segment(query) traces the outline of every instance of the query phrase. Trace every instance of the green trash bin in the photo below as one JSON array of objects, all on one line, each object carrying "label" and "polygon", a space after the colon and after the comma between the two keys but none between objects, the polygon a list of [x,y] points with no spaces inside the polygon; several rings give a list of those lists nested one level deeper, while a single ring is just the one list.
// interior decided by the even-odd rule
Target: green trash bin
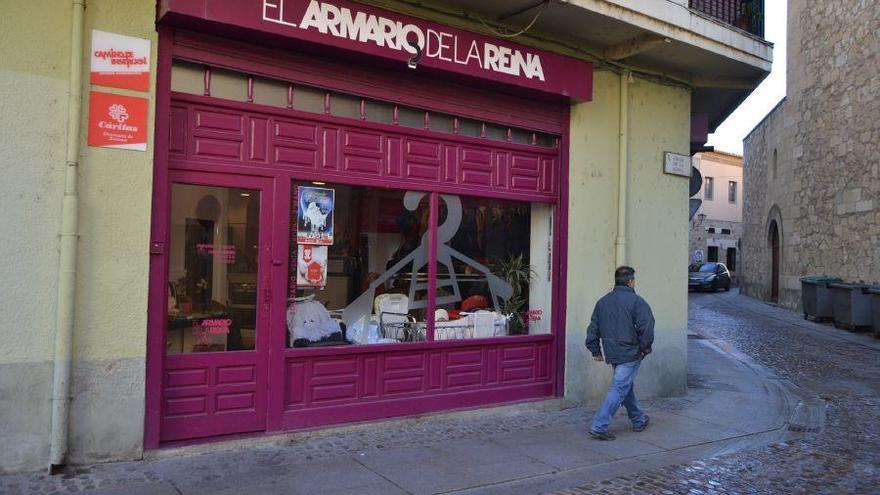
[{"label": "green trash bin", "polygon": [[871,286],[864,284],[833,283],[828,286],[833,290],[834,306],[834,325],[839,328],[844,328],[851,331],[861,331],[872,327],[872,319],[871,296],[867,291]]},{"label": "green trash bin", "polygon": [[810,319],[811,316],[814,321],[829,321],[833,319],[834,313],[833,293],[832,289],[828,287],[829,284],[843,282],[840,278],[821,275],[822,276],[805,276],[800,278],[802,286],[802,304],[804,319]]}]

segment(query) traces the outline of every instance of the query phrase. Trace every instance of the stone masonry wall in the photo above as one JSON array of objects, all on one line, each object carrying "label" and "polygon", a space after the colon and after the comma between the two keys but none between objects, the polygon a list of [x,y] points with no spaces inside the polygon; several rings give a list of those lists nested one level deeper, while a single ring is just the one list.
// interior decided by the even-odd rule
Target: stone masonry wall
[{"label": "stone masonry wall", "polygon": [[795,308],[800,304],[800,276],[810,274],[836,275],[851,281],[880,282],[880,162],[877,148],[880,136],[880,0],[854,0],[850,2],[789,2],[788,83],[786,100],[745,138],[743,264],[740,276],[744,292],[765,299],[770,295],[770,255],[768,231],[771,218],[781,225],[780,304]]}]

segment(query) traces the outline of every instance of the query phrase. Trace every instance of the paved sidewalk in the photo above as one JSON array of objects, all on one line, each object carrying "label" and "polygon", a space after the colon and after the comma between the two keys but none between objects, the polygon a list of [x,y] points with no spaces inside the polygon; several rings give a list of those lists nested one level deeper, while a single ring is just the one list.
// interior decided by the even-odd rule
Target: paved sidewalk
[{"label": "paved sidewalk", "polygon": [[560,409],[560,400],[493,410],[421,417],[312,434],[301,440],[226,449],[221,445],[199,447],[206,453],[173,455],[151,460],[73,468],[71,475],[51,477],[42,473],[0,477],[0,493],[11,495],[30,493],[157,494],[332,494],[539,493],[560,490],[639,470],[662,467],[782,441],[794,437],[790,423],[805,415],[798,405],[798,390],[763,367],[738,359],[699,335],[689,335],[689,387],[687,397],[647,401],[644,405],[652,420],[650,428],[638,434],[631,431],[624,411],[617,415],[611,429],[618,437],[614,442],[597,442],[585,433],[593,410],[580,407]]}]

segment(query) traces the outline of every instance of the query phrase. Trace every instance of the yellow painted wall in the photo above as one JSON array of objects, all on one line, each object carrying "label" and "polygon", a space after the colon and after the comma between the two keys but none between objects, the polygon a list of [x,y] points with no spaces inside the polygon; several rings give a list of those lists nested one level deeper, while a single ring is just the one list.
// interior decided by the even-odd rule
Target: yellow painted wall
[{"label": "yellow painted wall", "polygon": [[0,331],[4,343],[0,348],[0,363],[44,361],[52,357],[52,331],[55,319],[57,240],[60,224],[59,208],[63,189],[67,106],[68,52],[70,28],[69,9],[53,0],[29,2],[6,2],[0,17],[0,115],[3,121],[0,133],[0,165],[4,179],[0,183],[0,204],[2,232],[0,236],[0,294]]},{"label": "yellow painted wall", "polygon": [[[47,461],[57,285],[59,236],[65,165],[71,16],[71,3],[59,0],[4,3],[4,15],[0,17],[0,114],[5,122],[0,138],[0,162],[5,180],[0,186],[0,211],[4,211],[0,244],[0,322],[0,435],[0,444],[20,446],[0,451],[0,472],[43,468]],[[144,395],[144,371],[149,227],[152,184],[154,82],[149,93],[94,87],[100,91],[149,97],[148,152],[88,148],[87,139],[89,58],[92,28],[153,40],[152,67],[156,56],[155,2],[151,0],[89,0],[85,12],[83,109],[79,177],[80,217],[71,422],[71,460],[76,461],[131,458],[141,454]]]},{"label": "yellow painted wall", "polygon": [[[686,88],[661,84],[635,77],[629,87],[627,249],[627,263],[636,268],[637,290],[650,304],[656,317],[654,353],[645,360],[637,382],[637,391],[646,396],[683,394],[686,386],[686,339],[687,199],[688,179],[662,173],[663,151],[688,153],[690,131],[690,94]],[[619,74],[599,70],[594,77],[594,93],[592,102],[573,105],[571,115],[568,287],[565,397],[576,401],[598,402],[604,394],[610,379],[610,366],[592,362],[584,346],[586,330],[594,303],[613,286],[617,229],[618,169]]]}]

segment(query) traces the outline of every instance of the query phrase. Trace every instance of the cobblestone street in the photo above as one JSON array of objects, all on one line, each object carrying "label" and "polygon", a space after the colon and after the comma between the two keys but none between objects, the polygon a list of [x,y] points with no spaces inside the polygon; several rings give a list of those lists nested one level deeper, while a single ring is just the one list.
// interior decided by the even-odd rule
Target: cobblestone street
[{"label": "cobblestone street", "polygon": [[801,493],[856,494],[879,493],[880,478],[880,345],[869,337],[848,335],[846,331],[799,320],[798,314],[770,307],[741,296],[693,294],[689,314],[690,331],[702,337],[726,343],[816,395],[827,403],[826,422],[820,431],[807,432],[802,439],[698,461],[651,470],[558,492],[558,495],[629,493],[695,494],[732,493],[752,494]]}]

